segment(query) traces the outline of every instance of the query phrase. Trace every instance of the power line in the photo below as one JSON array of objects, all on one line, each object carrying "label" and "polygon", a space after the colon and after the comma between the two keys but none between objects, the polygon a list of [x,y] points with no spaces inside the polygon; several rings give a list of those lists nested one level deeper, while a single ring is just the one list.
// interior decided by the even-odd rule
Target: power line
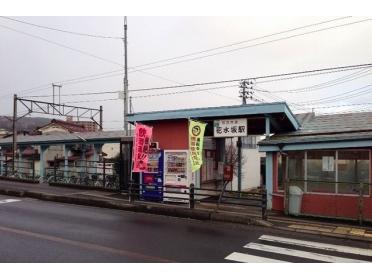
[{"label": "power line", "polygon": [[162,96],[175,95],[187,93],[196,92],[201,92],[211,90],[221,89],[237,87],[237,85],[234,85],[230,86],[225,86],[215,87],[203,89],[199,89],[182,91],[173,92],[154,94],[146,95],[132,96],[133,99],[141,98],[156,97]]},{"label": "power line", "polygon": [[[181,63],[193,61],[218,55],[234,52],[244,49],[259,46],[276,42],[293,38],[311,34],[338,28],[352,25],[372,20],[372,19],[366,19],[362,20],[353,22],[319,29],[302,33],[276,39],[260,43],[258,43],[242,47],[229,50],[206,55],[182,60],[173,62],[150,67],[144,68],[141,70],[148,70],[165,67],[168,66]],[[138,67],[133,67],[136,68],[141,66],[136,66]]]},{"label": "power line", "polygon": [[[295,76],[289,79],[297,78],[297,75],[307,74],[304,76],[299,77],[305,77],[309,76],[308,74],[317,73],[321,72],[320,74],[324,74],[322,72],[326,72],[326,74],[331,73],[350,70],[363,68],[372,67],[372,63],[368,63],[366,64],[352,65],[326,68],[311,70],[295,72],[286,73],[269,75],[254,77],[245,78],[228,80],[215,81],[199,83],[187,84],[175,86],[158,87],[133,89],[129,92],[137,92],[157,90],[161,90],[188,87],[206,85],[225,83],[238,82],[244,79],[256,79],[254,80],[273,78],[278,77]],[[285,80],[283,79],[272,80],[259,82],[256,83],[274,82],[273,81]]]},{"label": "power line", "polygon": [[[111,63],[118,65],[123,66],[122,64],[116,62],[87,52],[74,48],[46,39],[42,37],[31,34],[15,29],[6,26],[0,25],[0,27],[2,27],[6,29],[26,35],[54,44],[58,46],[66,48],[70,50],[78,52],[82,54],[86,55]],[[164,78],[157,75],[148,73],[142,70],[135,70],[130,72],[140,72],[146,74],[165,80],[170,81],[169,79]],[[49,85],[45,87],[44,86],[40,88],[45,89],[50,88],[50,85]],[[221,95],[225,98],[226,96]],[[94,79],[98,79],[99,78],[94,78]],[[112,76],[116,76],[116,73],[115,75]],[[93,79],[89,79],[92,80],[94,80]],[[115,72],[117,71],[112,71]],[[101,78],[103,77],[98,77]],[[176,81],[171,81],[174,82]]]},{"label": "power line", "polygon": [[100,102],[110,101],[119,100],[118,98],[109,98],[105,99],[91,100],[85,100],[71,101],[65,102],[62,104],[77,103],[85,103]]},{"label": "power line", "polygon": [[372,105],[372,103],[370,103],[366,102],[368,103],[364,103],[350,104],[345,104],[339,105],[327,106],[317,107],[313,107],[313,109],[317,109],[330,108],[347,107],[357,106]]},{"label": "power line", "polygon": [[[235,45],[242,44],[242,43],[256,40],[264,38],[281,34],[294,31],[297,30],[314,26],[327,23],[338,20],[344,19],[349,17],[340,17],[342,18],[331,19],[333,20],[324,21],[312,24],[286,30],[279,32],[255,38],[250,39],[248,40],[235,43],[207,50],[197,52],[184,55],[167,59],[164,59],[144,64],[132,67],[137,68],[142,66],[149,65],[157,63],[164,62],[176,59],[194,55],[196,54],[203,53],[214,50]],[[99,77],[102,78],[107,78],[105,77]],[[106,73],[101,73],[104,74]],[[100,75],[102,74],[97,74]],[[122,74],[117,74],[120,75]],[[96,79],[91,79],[94,80]],[[91,80],[86,80],[89,81]]]},{"label": "power line", "polygon": [[306,92],[319,90],[352,81],[359,78],[370,75],[371,73],[370,74],[371,69],[367,68],[363,68],[362,70],[336,79],[321,83],[313,85],[307,87],[303,87],[295,89],[285,90],[276,90],[256,89],[259,91],[263,91],[271,93],[306,93]]},{"label": "power line", "polygon": [[4,16],[0,16],[0,18],[1,18],[24,24],[40,28],[49,30],[61,32],[70,34],[75,35],[90,37],[106,39],[118,39],[122,40],[122,38],[120,37],[110,36],[106,36],[94,34],[84,33],[72,31],[64,30],[47,26],[36,24],[24,21],[9,17]]},{"label": "power line", "polygon": [[[339,100],[344,100],[360,96],[366,94],[370,92],[372,84],[370,84],[356,89],[345,92],[331,96],[314,100],[308,101],[310,102],[304,102],[298,104],[311,105],[319,103],[326,103],[333,102]],[[370,88],[369,89],[363,90],[361,90],[366,88]],[[356,92],[356,91],[360,91],[361,92]],[[349,93],[354,93],[352,94]]]},{"label": "power line", "polygon": [[[79,93],[65,94],[60,95],[62,96],[78,96],[95,95],[113,94],[117,94],[123,92],[122,90],[117,90],[115,91],[107,91],[89,92]],[[49,94],[47,95],[35,95],[27,96],[30,98],[40,98],[49,97],[53,96]]]},{"label": "power line", "polygon": [[298,27],[285,30],[257,37],[229,44],[224,45],[217,47],[204,50],[190,53],[182,55],[164,59],[158,60],[151,62],[135,66],[134,68],[142,67],[169,61],[196,55],[205,53],[221,49],[238,45],[266,38],[291,32],[298,30],[316,26],[336,21],[342,20],[348,18],[350,18],[350,16],[345,16],[347,17],[341,17],[330,20],[324,21],[319,22],[307,25],[300,26]]},{"label": "power line", "polygon": [[[352,65],[325,68],[310,70],[295,72],[276,74],[255,77],[247,78],[249,79],[258,80],[263,79],[263,81],[259,81],[255,83],[263,83],[279,81],[288,79],[301,78],[316,75],[328,74],[333,73],[358,69],[364,68],[363,69],[372,67],[372,63],[368,63],[364,64]],[[171,89],[183,88],[188,87],[201,86],[226,83],[238,82],[244,79],[233,79],[231,80],[225,80],[197,83],[188,84],[171,86],[161,87],[147,88],[143,88],[131,90],[128,92],[139,92],[160,90]],[[90,92],[70,94],[63,94],[60,96],[75,96],[109,94],[118,93],[123,91],[118,90],[116,91],[112,91]],[[43,95],[29,96],[32,97],[49,97],[52,95]],[[265,80],[266,79],[275,78],[280,77],[279,79]],[[212,88],[202,90],[204,91],[214,89]],[[192,90],[195,91],[200,91],[200,89],[196,90]],[[229,87],[236,87],[234,85]],[[150,96],[149,94],[144,96]],[[141,96],[135,96],[138,97],[143,97]],[[175,93],[179,92],[172,92]]]},{"label": "power line", "polygon": [[45,38],[22,31],[6,26],[2,25],[0,25],[2,28],[10,30],[14,32],[18,33],[35,38],[58,46],[64,48],[74,51],[81,54],[95,58],[112,64],[119,65],[122,67],[123,67],[123,65],[114,61],[98,56],[88,52],[84,51],[56,42],[50,40]]}]

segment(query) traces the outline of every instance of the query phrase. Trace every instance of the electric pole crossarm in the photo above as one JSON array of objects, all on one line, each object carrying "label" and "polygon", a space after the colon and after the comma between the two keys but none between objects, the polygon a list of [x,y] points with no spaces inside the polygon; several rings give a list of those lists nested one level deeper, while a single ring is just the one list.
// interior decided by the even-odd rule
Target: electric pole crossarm
[{"label": "electric pole crossarm", "polygon": [[[31,104],[32,103],[36,105],[36,104],[43,105],[53,105],[53,103],[42,101],[28,100],[30,99],[17,98],[21,103],[22,101],[26,103],[26,102]],[[85,109],[93,111],[98,111],[99,113],[99,109],[90,108],[86,107],[74,106],[68,105],[64,105],[64,107],[69,108],[73,108],[73,109],[77,108],[81,109]]]},{"label": "electric pole crossarm", "polygon": [[31,114],[30,110],[29,112],[28,112],[21,116],[16,119],[16,121],[17,121],[25,117],[26,117],[26,116]]},{"label": "electric pole crossarm", "polygon": [[102,128],[103,128],[101,124],[96,121],[93,117],[89,118],[98,126],[99,126],[100,130],[102,130]]},{"label": "electric pole crossarm", "polygon": [[79,113],[78,117],[80,118],[84,118],[82,117],[89,112],[92,112],[88,109],[86,110],[81,113]]}]

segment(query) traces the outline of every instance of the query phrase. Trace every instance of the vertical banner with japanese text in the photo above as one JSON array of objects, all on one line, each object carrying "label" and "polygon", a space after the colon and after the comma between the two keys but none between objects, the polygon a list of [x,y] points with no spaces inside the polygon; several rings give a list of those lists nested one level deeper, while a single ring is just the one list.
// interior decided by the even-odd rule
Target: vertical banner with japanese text
[{"label": "vertical banner with japanese text", "polygon": [[192,172],[194,172],[200,168],[203,162],[202,161],[202,157],[203,143],[205,128],[207,124],[191,120],[189,120],[189,149],[191,165]]},{"label": "vertical banner with japanese text", "polygon": [[133,149],[133,167],[132,171],[135,172],[142,172],[147,171],[148,165],[149,149],[152,136],[152,127],[147,126],[142,124],[136,124],[135,127],[135,135]]}]

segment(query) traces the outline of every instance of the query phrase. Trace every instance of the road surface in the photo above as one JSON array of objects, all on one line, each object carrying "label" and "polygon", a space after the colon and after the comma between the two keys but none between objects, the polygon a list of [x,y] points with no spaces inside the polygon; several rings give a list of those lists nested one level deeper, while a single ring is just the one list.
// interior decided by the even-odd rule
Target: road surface
[{"label": "road surface", "polygon": [[342,240],[316,236],[307,236],[296,233],[285,233],[268,228],[201,221],[99,208],[41,201],[27,198],[14,198],[0,195],[0,262],[231,262],[355,262],[372,261],[372,250],[369,244],[350,240]]}]

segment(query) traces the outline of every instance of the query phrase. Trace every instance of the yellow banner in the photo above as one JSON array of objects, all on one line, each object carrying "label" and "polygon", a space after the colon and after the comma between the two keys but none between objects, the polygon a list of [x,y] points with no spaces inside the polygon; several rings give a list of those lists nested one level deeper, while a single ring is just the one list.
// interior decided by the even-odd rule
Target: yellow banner
[{"label": "yellow banner", "polygon": [[192,172],[194,172],[200,168],[203,162],[202,161],[203,140],[204,136],[205,128],[207,124],[191,120],[189,120],[189,149],[191,165]]}]

